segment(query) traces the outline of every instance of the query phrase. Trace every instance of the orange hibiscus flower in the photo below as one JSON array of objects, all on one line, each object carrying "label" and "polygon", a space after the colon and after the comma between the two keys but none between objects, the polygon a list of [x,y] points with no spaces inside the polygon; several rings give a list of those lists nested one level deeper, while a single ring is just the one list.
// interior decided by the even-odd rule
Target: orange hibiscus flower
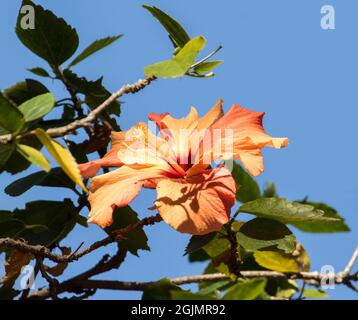
[{"label": "orange hibiscus flower", "polygon": [[[200,118],[195,108],[192,107],[188,115],[180,119],[176,119],[167,114],[150,114],[149,119],[155,122],[160,133],[159,137],[150,131],[147,124],[141,122],[125,132],[113,132],[111,150],[101,159],[80,165],[81,174],[86,178],[92,177],[89,199],[91,206],[89,221],[103,227],[113,224],[113,208],[128,205],[138,194],[142,187],[157,189],[155,207],[165,222],[180,232],[200,235],[219,230],[229,219],[231,208],[235,203],[236,185],[229,170],[221,164],[213,167],[212,163],[221,160],[238,159],[254,177],[264,171],[261,149],[266,146],[278,148],[285,147],[288,143],[288,138],[273,138],[266,134],[262,125],[264,113],[254,112],[234,104],[225,115],[222,109],[222,101],[221,100],[204,116]],[[94,177],[101,167],[118,167],[114,171]]]}]

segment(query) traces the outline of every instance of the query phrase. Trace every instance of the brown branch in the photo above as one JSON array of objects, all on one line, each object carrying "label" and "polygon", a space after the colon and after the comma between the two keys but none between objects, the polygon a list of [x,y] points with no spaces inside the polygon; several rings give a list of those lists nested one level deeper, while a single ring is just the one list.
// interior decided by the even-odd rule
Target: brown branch
[{"label": "brown branch", "polygon": [[[80,291],[104,289],[109,290],[138,291],[145,291],[153,282],[122,281],[100,280],[90,280],[89,277],[79,277],[75,277],[60,284],[59,284],[57,293],[72,292],[73,288]],[[358,281],[358,273],[352,274],[343,274],[343,272],[330,275],[314,272],[287,273],[272,271],[258,271],[241,271],[239,278],[243,278],[247,279],[254,278],[281,279],[300,279],[311,284],[313,283],[319,286],[324,279],[325,281],[328,277],[333,280],[335,284],[347,284],[353,281]],[[207,281],[233,280],[230,276],[220,273],[211,274],[195,275],[169,279],[172,284],[178,285],[182,285]],[[28,297],[30,299],[46,299],[51,297],[51,292],[49,288],[45,288],[35,292]],[[349,266],[351,270],[357,258],[358,247],[344,270]]]},{"label": "brown branch", "polygon": [[[79,128],[86,127],[95,120],[98,115],[108,107],[117,99],[124,95],[131,93],[136,93],[143,89],[151,83],[157,77],[147,77],[149,78],[141,79],[134,83],[125,85],[113,94],[85,117],[79,120],[74,121],[67,125],[61,127],[48,129],[47,132],[51,137],[57,137],[65,135],[74,131]],[[7,144],[11,142],[15,137],[11,134],[8,134],[0,136],[0,144]]]},{"label": "brown branch", "polygon": [[162,220],[159,214],[155,216],[151,216],[143,219],[134,224],[129,225],[121,229],[114,232],[109,236],[101,240],[97,241],[88,247],[75,253],[73,253],[66,255],[62,255],[53,253],[50,249],[44,246],[38,245],[30,245],[23,241],[10,238],[0,238],[0,249],[9,247],[17,249],[21,251],[30,253],[39,258],[46,258],[55,262],[61,263],[64,262],[71,262],[77,260],[82,257],[94,251],[111,243],[123,240],[128,233],[144,226],[152,225]]}]

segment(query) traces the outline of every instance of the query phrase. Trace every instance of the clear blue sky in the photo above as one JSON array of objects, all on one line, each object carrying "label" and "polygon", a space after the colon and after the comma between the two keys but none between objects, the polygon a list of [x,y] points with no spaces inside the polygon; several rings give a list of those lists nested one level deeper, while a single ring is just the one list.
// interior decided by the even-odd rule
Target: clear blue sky
[{"label": "clear blue sky", "polygon": [[[314,201],[323,201],[335,207],[346,219],[353,232],[328,235],[321,235],[297,233],[299,241],[303,242],[311,257],[313,270],[319,270],[323,264],[332,264],[337,271],[343,268],[357,243],[358,201],[357,138],[358,36],[358,1],[318,0],[274,0],[266,1],[252,0],[218,1],[210,0],[150,1],[146,2],[134,0],[118,1],[53,0],[49,1],[37,1],[64,18],[78,30],[82,48],[95,39],[120,33],[126,34],[117,43],[75,67],[75,71],[93,80],[104,75],[104,84],[112,91],[143,76],[143,66],[169,57],[172,49],[165,32],[157,22],[140,5],[144,3],[156,5],[173,15],[185,26],[191,36],[202,35],[208,38],[206,53],[221,44],[224,48],[218,56],[226,61],[217,70],[217,76],[210,79],[193,79],[159,80],[137,95],[124,97],[120,124],[123,130],[146,118],[148,113],[170,111],[176,116],[183,116],[193,104],[202,114],[220,98],[224,98],[226,110],[234,102],[258,111],[266,111],[265,126],[270,135],[290,137],[290,146],[284,150],[268,150],[264,151],[266,168],[258,180],[261,186],[268,181],[275,181],[280,195],[294,201],[307,196]],[[189,237],[178,233],[163,223],[146,229],[152,252],[140,252],[140,259],[130,256],[120,270],[109,273],[105,278],[123,280],[155,280],[166,276],[171,277],[201,273],[204,264],[189,264],[182,254]],[[14,32],[15,20],[21,0],[3,0],[0,15],[0,89],[31,76],[25,68],[47,65],[21,45]],[[0,209],[15,209],[32,200],[47,199],[57,200],[72,195],[66,191],[38,188],[17,198],[11,198],[0,192]],[[104,232],[94,225],[87,229],[78,226],[65,243],[76,247],[82,240],[88,244],[104,236]],[[336,30],[323,31],[320,27],[320,7],[325,4],[332,4],[336,10]],[[145,190],[131,206],[143,217],[147,216],[155,194]],[[67,274],[71,275],[93,264],[104,251],[100,251],[70,267]],[[100,291],[96,297],[119,299],[140,297],[139,293]],[[328,291],[332,299],[357,298],[356,294],[343,287]],[[67,94],[62,86],[49,81],[45,84],[60,98]],[[0,190],[16,178],[9,175],[1,174]]]}]

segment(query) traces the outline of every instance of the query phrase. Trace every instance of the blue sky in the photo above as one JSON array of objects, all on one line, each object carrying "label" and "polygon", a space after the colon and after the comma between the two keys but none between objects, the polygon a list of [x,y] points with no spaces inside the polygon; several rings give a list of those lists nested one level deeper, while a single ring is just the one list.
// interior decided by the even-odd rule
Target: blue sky
[{"label": "blue sky", "polygon": [[[297,231],[298,240],[303,242],[311,257],[312,270],[319,270],[323,265],[332,264],[337,271],[342,269],[357,244],[358,200],[357,142],[358,30],[357,20],[358,4],[355,0],[340,1],[336,0],[272,0],[268,1],[250,0],[216,1],[212,0],[148,1],[117,1],[54,0],[37,2],[52,10],[78,30],[81,49],[97,38],[122,33],[126,35],[112,46],[74,67],[76,72],[93,80],[103,75],[105,85],[112,91],[143,76],[143,66],[171,57],[172,48],[164,30],[140,5],[144,3],[156,5],[176,17],[185,27],[191,36],[202,35],[207,38],[206,54],[221,44],[224,48],[217,56],[226,61],[217,69],[215,78],[205,79],[184,78],[157,81],[138,94],[124,97],[120,124],[123,130],[146,118],[150,112],[169,112],[178,117],[185,115],[193,104],[203,115],[220,97],[224,99],[226,110],[235,102],[253,110],[266,112],[265,128],[272,136],[289,136],[290,144],[286,150],[265,150],[265,172],[257,179],[261,186],[270,180],[276,183],[280,195],[294,201],[308,196],[310,200],[326,202],[336,208],[345,218],[353,232],[328,235],[305,234]],[[201,273],[204,264],[189,264],[182,254],[189,237],[178,233],[163,223],[146,229],[152,252],[140,252],[140,259],[130,256],[120,270],[110,272],[101,278],[128,280],[155,280],[166,276],[171,277]],[[21,45],[14,32],[15,20],[21,0],[3,0],[0,15],[0,37],[2,45],[0,52],[0,89],[32,76],[25,68],[47,65],[43,61]],[[0,192],[0,209],[22,208],[27,201],[45,199],[60,199],[71,196],[70,192],[38,188],[17,198],[11,198]],[[75,247],[83,240],[88,244],[105,235],[98,227],[92,226],[88,229],[78,227],[65,242]],[[336,12],[336,30],[322,30],[320,26],[320,10],[323,4],[334,5]],[[154,192],[144,191],[131,206],[143,217],[147,216],[155,196]],[[68,275],[74,274],[94,263],[107,250],[103,250],[68,268]],[[116,299],[137,298],[139,293],[100,291],[96,297]],[[357,298],[356,294],[343,287],[328,291],[332,299]],[[50,81],[44,82],[59,99],[66,95],[64,87]],[[0,181],[0,190],[16,178],[2,173]],[[28,175],[29,171],[18,176]]]}]

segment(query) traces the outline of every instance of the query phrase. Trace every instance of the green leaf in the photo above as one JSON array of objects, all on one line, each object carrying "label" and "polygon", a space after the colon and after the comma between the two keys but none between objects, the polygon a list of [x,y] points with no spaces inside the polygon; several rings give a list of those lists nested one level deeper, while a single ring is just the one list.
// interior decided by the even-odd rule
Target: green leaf
[{"label": "green leaf", "polygon": [[244,224],[236,235],[237,240],[240,245],[244,247],[245,250],[253,251],[258,250],[265,248],[276,247],[281,250],[287,253],[291,253],[296,249],[295,237],[289,229],[283,224],[277,221],[268,219],[260,218],[256,218],[249,221]]},{"label": "green leaf", "polygon": [[190,68],[194,64],[198,54],[204,47],[206,41],[204,37],[198,36],[187,42],[177,55],[173,57],[173,59],[161,62],[145,67],[145,75],[148,77],[154,76],[160,78],[173,78],[183,76]]},{"label": "green leaf", "polygon": [[217,232],[213,232],[205,235],[193,235],[190,239],[188,244],[185,250],[185,254],[184,255],[190,254],[197,251],[207,244],[215,237],[216,233]]},{"label": "green leaf", "polygon": [[33,98],[23,103],[18,107],[19,109],[23,114],[26,122],[30,122],[39,119],[43,117],[50,112],[51,112],[55,104],[55,97],[50,93],[47,93],[40,95]]},{"label": "green leaf", "polygon": [[238,283],[231,287],[223,297],[224,300],[253,300],[259,297],[263,293],[264,293],[267,280],[263,278],[256,278],[258,279],[239,280]]},{"label": "green leaf", "polygon": [[295,202],[290,202],[282,198],[261,198],[244,204],[239,208],[239,212],[246,212],[255,215],[259,217],[273,219],[287,224],[291,224],[303,222],[312,224],[325,222],[326,223],[336,222],[340,220],[333,218],[325,217],[323,211],[314,207],[312,205]]},{"label": "green leaf", "polygon": [[43,84],[38,81],[31,79],[26,79],[25,81],[19,82],[4,90],[4,95],[15,104],[18,106],[27,101],[39,95],[44,94],[50,92]]},{"label": "green leaf", "polygon": [[220,60],[216,61],[206,62],[201,63],[195,67],[193,71],[198,74],[203,74],[207,72],[211,71],[221,64],[223,61],[224,60]]},{"label": "green leaf", "polygon": [[69,64],[68,68],[70,68],[75,65],[87,58],[95,53],[108,46],[124,35],[121,34],[116,36],[108,37],[101,39],[95,41],[91,44],[85,49]]},{"label": "green leaf", "polygon": [[47,172],[49,172],[51,168],[51,164],[49,162],[41,152],[34,148],[27,146],[28,145],[17,144],[17,151],[26,159],[30,162],[41,168]]},{"label": "green leaf", "polygon": [[[66,199],[62,202],[56,201],[35,201],[26,204],[25,212],[23,212],[24,216],[22,218],[24,222],[33,225],[43,225],[48,229],[41,232],[32,229],[24,231],[20,236],[28,241],[32,244],[41,244],[48,246],[54,243],[58,243],[67,236],[68,233],[73,229],[76,224],[78,213],[71,200]],[[18,211],[18,215],[21,215],[22,211]]]},{"label": "green leaf", "polygon": [[0,126],[12,132],[16,132],[20,130],[24,125],[24,119],[22,114],[0,91]]},{"label": "green leaf", "polygon": [[3,168],[15,150],[16,149],[16,145],[14,144],[9,144],[7,145],[0,145],[0,172],[1,172]]},{"label": "green leaf", "polygon": [[42,171],[31,174],[25,177],[19,179],[15,181],[10,184],[5,188],[5,192],[9,195],[13,197],[19,196],[23,194],[35,186],[43,186],[50,187],[75,189],[75,184],[64,172],[61,168],[52,168],[48,173]]},{"label": "green leaf", "polygon": [[284,252],[268,251],[255,251],[254,254],[255,261],[261,266],[267,269],[280,272],[296,272],[309,271],[310,265],[310,261],[306,252],[303,248],[297,255],[282,253]]},{"label": "green leaf", "polygon": [[301,203],[311,205],[316,209],[321,210],[324,212],[323,216],[328,218],[332,218],[339,219],[336,221],[328,221],[330,222],[323,221],[314,224],[308,223],[294,223],[293,225],[297,228],[305,232],[316,233],[326,233],[347,232],[351,230],[346,224],[343,219],[338,213],[335,209],[323,203],[317,202],[308,202],[306,201]]},{"label": "green leaf", "polygon": [[195,293],[188,291],[182,291],[174,290],[172,291],[171,292],[171,299],[174,300],[217,300],[217,298],[212,295],[208,294]]},{"label": "green leaf", "polygon": [[263,193],[263,197],[266,198],[275,197],[273,198],[278,198],[278,195],[275,184],[273,183],[267,183],[265,186]]},{"label": "green leaf", "polygon": [[174,19],[164,12],[158,8],[154,6],[143,5],[143,8],[147,9],[162,25],[166,29],[173,44],[175,48],[179,47],[180,48],[184,47],[185,44],[191,40],[189,36],[181,25]]},{"label": "green leaf", "polygon": [[[31,163],[28,161],[23,157],[22,157],[17,151],[12,153],[10,157],[6,163],[3,167],[4,168],[0,168],[0,172],[3,170],[12,174],[16,174],[25,170],[31,166]],[[39,150],[41,149],[42,145],[35,136],[30,135],[22,137],[19,141],[16,142],[25,145],[30,146]]]},{"label": "green leaf", "polygon": [[213,239],[203,247],[205,251],[211,258],[215,258],[219,256],[229,249],[230,247],[230,242],[225,238],[218,233],[217,233],[214,239]]},{"label": "green leaf", "polygon": [[59,66],[73,55],[77,49],[79,44],[79,39],[76,30],[66,23],[64,19],[58,17],[51,12],[38,5],[35,5],[31,0],[23,0],[22,6],[29,5],[33,7],[35,11],[35,29],[26,29],[22,28],[21,23],[23,15],[20,11],[19,13],[16,26],[16,33],[21,42],[30,50],[34,53],[48,62],[52,66]]},{"label": "green leaf", "polygon": [[162,279],[156,282],[150,284],[143,292],[142,296],[142,300],[167,300],[171,299],[171,295],[173,294],[173,291],[181,291],[181,288],[171,283],[169,279],[165,278]]},{"label": "green leaf", "polygon": [[241,165],[240,165],[234,161],[233,166],[232,175],[236,183],[239,187],[236,193],[236,199],[243,203],[254,200],[260,198],[260,189],[258,185],[254,179],[243,169]]},{"label": "green leaf", "polygon": [[328,298],[328,294],[324,291],[313,289],[304,289],[303,294],[303,295],[305,298],[314,299],[323,299]]},{"label": "green leaf", "polygon": [[66,199],[62,202],[54,201],[38,201],[27,203],[25,209],[17,209],[13,212],[0,212],[0,237],[4,237],[21,238],[34,245],[40,245],[49,246],[62,240],[75,226],[78,214],[71,200]]},{"label": "green leaf", "polygon": [[[113,215],[113,220],[114,220],[113,224],[104,230],[109,234],[115,231],[123,228],[129,225],[137,223],[139,221],[137,213],[128,206],[127,207],[115,208]],[[121,241],[121,245],[123,245],[128,251],[134,255],[138,256],[138,250],[146,250],[151,251],[147,243],[148,239],[143,229],[141,228],[131,232],[127,234],[125,240]]]},{"label": "green leaf", "polygon": [[36,67],[34,68],[26,69],[30,72],[31,72],[36,75],[43,77],[51,77],[49,73],[44,69],[40,67]]},{"label": "green leaf", "polygon": [[189,262],[202,262],[210,259],[210,258],[207,253],[202,249],[200,249],[196,251],[190,254],[189,254],[188,258]]}]

